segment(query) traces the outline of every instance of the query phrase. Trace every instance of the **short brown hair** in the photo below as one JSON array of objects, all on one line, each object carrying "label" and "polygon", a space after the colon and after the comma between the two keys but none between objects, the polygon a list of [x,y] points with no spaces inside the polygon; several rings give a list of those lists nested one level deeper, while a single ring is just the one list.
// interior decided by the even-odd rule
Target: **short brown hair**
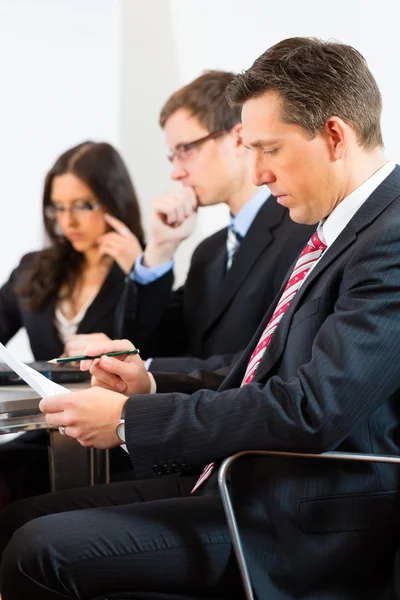
[{"label": "short brown hair", "polygon": [[159,122],[163,129],[167,120],[178,110],[182,108],[188,110],[191,115],[197,118],[201,125],[205,127],[210,133],[219,130],[231,130],[233,126],[241,121],[241,112],[240,107],[230,105],[227,101],[225,94],[226,87],[235,77],[234,73],[224,71],[210,70],[205,73],[187,85],[175,92],[167,101],[161,109]]},{"label": "short brown hair", "polygon": [[380,121],[382,106],[381,96],[376,82],[363,56],[353,47],[334,41],[324,41],[314,38],[305,38],[297,37],[283,40],[270,48],[260,56],[248,70],[237,75],[227,88],[227,100],[235,106],[241,105],[249,99],[258,97],[269,91],[278,93],[282,101],[282,118],[285,122],[299,125],[313,137],[322,130],[329,117],[338,116],[356,129],[359,145],[367,149],[383,145]]}]

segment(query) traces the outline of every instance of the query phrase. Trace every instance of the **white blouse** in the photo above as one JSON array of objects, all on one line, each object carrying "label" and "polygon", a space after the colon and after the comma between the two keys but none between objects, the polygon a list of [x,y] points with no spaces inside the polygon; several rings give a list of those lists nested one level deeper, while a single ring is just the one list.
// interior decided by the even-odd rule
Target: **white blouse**
[{"label": "white blouse", "polygon": [[69,305],[69,300],[59,300],[56,307],[54,324],[59,334],[60,338],[64,344],[68,338],[76,333],[79,325],[84,317],[89,306],[92,302],[94,297],[88,299],[88,301],[84,304],[80,310],[72,319],[68,319],[63,312]]}]

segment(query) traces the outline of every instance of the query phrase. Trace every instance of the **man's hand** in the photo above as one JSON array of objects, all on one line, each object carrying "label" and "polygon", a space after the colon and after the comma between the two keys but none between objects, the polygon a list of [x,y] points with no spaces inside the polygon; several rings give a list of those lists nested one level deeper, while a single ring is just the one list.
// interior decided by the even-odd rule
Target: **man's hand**
[{"label": "man's hand", "polygon": [[90,344],[91,346],[95,345],[99,346],[111,341],[107,335],[103,333],[95,333],[91,334],[76,334],[69,337],[66,342],[64,348],[63,357],[79,356],[85,354],[86,349]]},{"label": "man's hand", "polygon": [[[150,393],[151,387],[151,378],[145,368],[143,360],[137,355],[123,355],[116,357],[111,357],[103,356],[99,359],[81,361],[81,371],[90,370],[92,377],[92,386],[99,386],[108,390],[112,390],[129,395]],[[91,356],[111,352],[125,350],[130,350],[135,348],[133,344],[127,340],[115,340],[103,345],[91,345],[85,348],[85,354]]]},{"label": "man's hand", "polygon": [[94,447],[102,449],[115,447],[122,443],[116,431],[127,396],[99,388],[92,388],[88,390],[44,398],[40,401],[39,408],[46,416],[47,424],[51,427],[65,427],[65,435],[76,439],[83,446]]},{"label": "man's hand", "polygon": [[192,188],[184,188],[178,191],[165,194],[160,196],[154,200],[152,206],[151,239],[146,248],[143,259],[143,264],[148,267],[153,267],[167,262],[171,260],[177,248],[181,242],[190,236],[195,227],[197,219],[197,199],[195,193]]},{"label": "man's hand", "polygon": [[129,229],[126,225],[112,215],[105,214],[105,219],[114,230],[105,234],[100,238],[98,243],[100,255],[107,255],[113,258],[126,275],[130,272],[137,258],[142,254],[143,250],[137,238]]}]

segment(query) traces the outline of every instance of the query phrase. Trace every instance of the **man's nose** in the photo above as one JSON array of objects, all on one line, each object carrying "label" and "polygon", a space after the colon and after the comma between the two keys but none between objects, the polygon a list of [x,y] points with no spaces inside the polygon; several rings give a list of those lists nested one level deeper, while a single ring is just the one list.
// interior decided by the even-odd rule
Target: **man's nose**
[{"label": "man's nose", "polygon": [[276,177],[270,167],[259,157],[255,157],[254,159],[252,173],[252,180],[254,185],[259,186],[266,184],[267,185],[276,182]]},{"label": "man's nose", "polygon": [[171,178],[173,181],[179,181],[186,177],[188,174],[187,170],[184,166],[182,162],[176,157],[175,156],[172,163]]}]

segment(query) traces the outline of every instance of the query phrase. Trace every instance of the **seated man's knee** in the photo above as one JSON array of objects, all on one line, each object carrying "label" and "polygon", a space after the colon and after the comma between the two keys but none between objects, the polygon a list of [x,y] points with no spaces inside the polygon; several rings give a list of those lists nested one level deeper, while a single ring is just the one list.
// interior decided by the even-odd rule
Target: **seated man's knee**
[{"label": "seated man's knee", "polygon": [[[57,523],[57,515],[51,515],[32,520],[25,524],[15,532],[3,553],[0,575],[0,590],[5,597],[14,598],[17,590],[19,594],[27,593],[27,586],[35,585],[38,581],[54,589],[61,586],[59,578],[62,571],[63,555],[58,544],[59,538]],[[8,588],[13,590],[12,595],[7,595]]]}]

